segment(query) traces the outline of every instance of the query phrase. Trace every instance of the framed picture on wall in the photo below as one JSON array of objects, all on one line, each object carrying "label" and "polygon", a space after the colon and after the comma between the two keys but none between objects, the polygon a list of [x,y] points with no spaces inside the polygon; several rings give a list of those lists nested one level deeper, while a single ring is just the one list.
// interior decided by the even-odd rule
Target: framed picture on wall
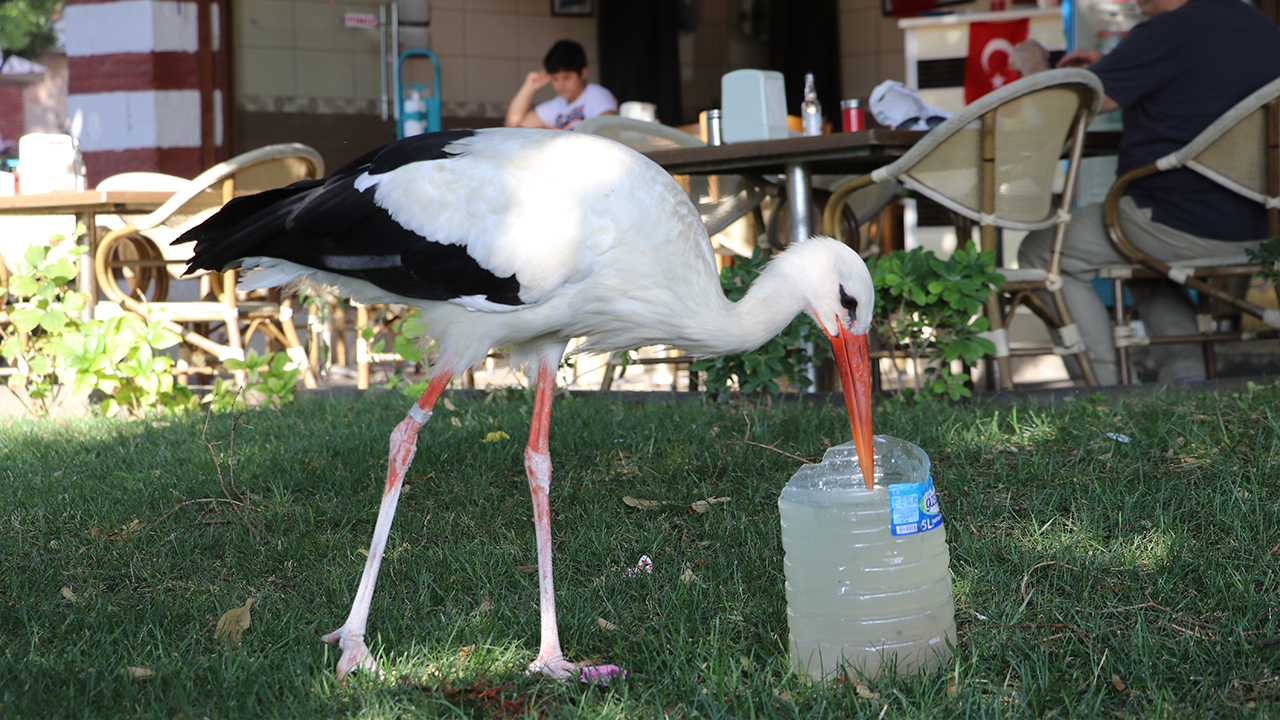
[{"label": "framed picture on wall", "polygon": [[594,9],[594,0],[551,0],[551,14],[554,16],[576,16],[581,17],[592,16]]}]

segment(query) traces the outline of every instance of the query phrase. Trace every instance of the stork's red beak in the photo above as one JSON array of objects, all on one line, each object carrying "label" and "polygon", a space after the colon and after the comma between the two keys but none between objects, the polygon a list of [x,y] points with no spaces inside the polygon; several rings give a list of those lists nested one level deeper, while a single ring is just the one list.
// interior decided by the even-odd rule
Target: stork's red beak
[{"label": "stork's red beak", "polygon": [[832,344],[852,429],[853,437],[865,483],[868,490],[873,489],[874,479],[873,434],[871,411],[871,379],[867,335],[856,335],[843,328],[839,337],[828,335]]}]

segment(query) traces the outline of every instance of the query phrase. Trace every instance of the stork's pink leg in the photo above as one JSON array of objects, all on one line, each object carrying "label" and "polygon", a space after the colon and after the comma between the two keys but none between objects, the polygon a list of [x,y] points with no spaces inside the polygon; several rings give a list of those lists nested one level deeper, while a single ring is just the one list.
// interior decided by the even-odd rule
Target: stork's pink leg
[{"label": "stork's pink leg", "polygon": [[376,671],[377,667],[364,641],[368,613],[380,565],[403,484],[405,473],[415,455],[417,433],[430,417],[433,406],[451,379],[451,372],[438,371],[433,377],[426,391],[411,409],[408,415],[391,433],[387,478],[368,556],[350,613],[342,627],[322,637],[323,642],[337,642],[342,651],[337,670],[338,679],[342,680],[352,669],[360,667]]},{"label": "stork's pink leg", "polygon": [[566,678],[579,672],[579,665],[564,660],[558,634],[553,578],[549,507],[549,491],[552,468],[549,450],[550,413],[555,386],[555,370],[558,359],[545,354],[540,359],[534,406],[528,443],[525,453],[525,464],[532,497],[537,552],[540,601],[541,637],[539,654],[529,668],[529,672],[540,672],[556,678]]},{"label": "stork's pink leg", "polygon": [[626,672],[613,665],[591,666],[567,661],[563,655],[558,633],[553,577],[549,503],[549,491],[552,469],[549,448],[550,413],[555,387],[555,373],[560,355],[543,352],[539,359],[539,370],[529,439],[525,454],[525,464],[532,496],[537,549],[540,603],[541,637],[539,654],[529,667],[529,673],[538,672],[559,679],[578,678],[585,682],[604,684],[625,676]]}]

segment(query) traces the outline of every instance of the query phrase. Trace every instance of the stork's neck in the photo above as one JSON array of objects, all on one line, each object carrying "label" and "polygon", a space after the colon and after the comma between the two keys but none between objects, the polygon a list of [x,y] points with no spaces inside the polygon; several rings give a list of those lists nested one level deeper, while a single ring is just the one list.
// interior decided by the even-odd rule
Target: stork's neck
[{"label": "stork's neck", "polygon": [[743,298],[734,304],[721,296],[721,303],[716,304],[718,312],[709,314],[701,320],[714,323],[714,327],[704,328],[698,342],[686,344],[685,348],[698,355],[718,355],[739,353],[757,348],[778,334],[798,315],[806,309],[803,285],[778,263],[770,261],[751,285]]}]

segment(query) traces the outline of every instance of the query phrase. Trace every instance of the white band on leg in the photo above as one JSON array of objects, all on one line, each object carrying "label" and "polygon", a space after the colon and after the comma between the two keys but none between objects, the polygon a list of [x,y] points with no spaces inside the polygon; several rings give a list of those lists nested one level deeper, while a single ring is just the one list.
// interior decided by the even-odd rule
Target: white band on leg
[{"label": "white band on leg", "polygon": [[432,412],[429,410],[424,410],[415,402],[411,407],[408,413],[408,416],[420,425],[425,425],[432,416]]}]

